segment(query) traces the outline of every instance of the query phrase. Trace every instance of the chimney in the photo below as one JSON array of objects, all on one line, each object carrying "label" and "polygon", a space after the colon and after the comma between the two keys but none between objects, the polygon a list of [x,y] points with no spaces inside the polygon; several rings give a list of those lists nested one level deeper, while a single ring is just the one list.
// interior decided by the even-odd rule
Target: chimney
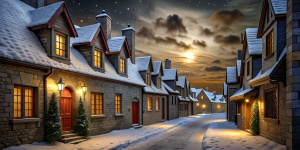
[{"label": "chimney", "polygon": [[244,38],[242,33],[241,35],[241,44],[245,43],[244,42]]},{"label": "chimney", "polygon": [[106,40],[107,40],[111,38],[111,17],[106,14],[104,9],[102,12],[102,14],[97,15],[96,18],[96,22],[101,24],[101,26],[103,30]]},{"label": "chimney", "polygon": [[165,69],[171,69],[171,60],[167,59],[165,61]]},{"label": "chimney", "polygon": [[27,4],[35,8],[45,7],[44,6],[44,0],[20,0]]},{"label": "chimney", "polygon": [[242,60],[242,50],[238,50],[238,60]]},{"label": "chimney", "polygon": [[208,91],[208,87],[206,87],[206,91]]},{"label": "chimney", "polygon": [[213,91],[213,94],[216,95],[216,93],[217,92]]},{"label": "chimney", "polygon": [[128,43],[128,44],[130,50],[131,56],[131,60],[134,65],[135,63],[135,31],[131,26],[130,28],[130,24],[128,24],[128,27],[124,29],[122,29],[122,36],[125,36]]}]

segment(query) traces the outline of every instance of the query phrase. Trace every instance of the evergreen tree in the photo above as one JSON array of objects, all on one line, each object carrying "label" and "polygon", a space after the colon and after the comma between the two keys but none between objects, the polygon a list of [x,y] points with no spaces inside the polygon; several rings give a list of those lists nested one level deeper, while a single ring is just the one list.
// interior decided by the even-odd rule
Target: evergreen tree
[{"label": "evergreen tree", "polygon": [[258,101],[255,101],[253,104],[251,111],[251,115],[250,126],[251,133],[254,135],[259,135],[259,108]]},{"label": "evergreen tree", "polygon": [[82,101],[80,97],[80,99],[78,108],[78,112],[75,125],[74,130],[75,133],[77,133],[82,136],[88,136],[89,132],[89,123],[87,118],[85,109]]},{"label": "evergreen tree", "polygon": [[53,143],[55,141],[60,139],[62,134],[61,126],[62,126],[61,122],[60,113],[58,106],[58,105],[55,93],[54,92],[51,96],[51,99],[49,104],[49,108],[47,114],[46,126],[47,130],[47,135],[46,137],[48,142]]}]

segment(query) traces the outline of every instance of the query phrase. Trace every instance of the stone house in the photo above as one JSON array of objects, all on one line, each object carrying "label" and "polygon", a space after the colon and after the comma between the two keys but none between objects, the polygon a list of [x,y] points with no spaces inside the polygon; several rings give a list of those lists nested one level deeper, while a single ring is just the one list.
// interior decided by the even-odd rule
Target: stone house
[{"label": "stone house", "polygon": [[152,62],[152,60],[151,56],[148,56],[144,57],[138,57],[134,60],[138,68],[138,70],[144,82],[147,86],[143,88],[143,104],[142,108],[143,114],[143,125],[147,125],[160,122],[166,120],[167,112],[166,113],[167,107],[167,98],[168,94],[169,94],[165,88],[162,84],[162,80],[161,77],[165,75],[164,74],[161,61],[157,62]]},{"label": "stone house", "polygon": [[190,93],[189,97],[191,101],[192,110],[191,111],[191,115],[197,115],[198,114],[197,111],[198,100],[196,96],[197,91],[196,90],[195,88],[190,88]]},{"label": "stone house", "polygon": [[189,111],[190,99],[188,98],[187,85],[186,77],[184,76],[180,76],[179,75],[178,80],[176,83],[177,89],[180,93],[178,97],[179,101],[179,117],[184,117],[189,115]]},{"label": "stone house", "polygon": [[242,55],[241,73],[240,76],[241,88],[234,94],[230,97],[230,101],[235,101],[237,104],[237,126],[241,129],[248,130],[250,129],[251,109],[254,101],[257,100],[258,93],[259,89],[251,89],[250,85],[248,83],[250,80],[254,78],[258,74],[262,67],[262,56],[261,58],[262,50],[262,40],[257,38],[256,39],[258,29],[256,28],[249,28],[245,30]]},{"label": "stone house", "polygon": [[218,95],[217,96],[216,92],[209,92],[206,90],[201,90],[198,95],[197,98],[198,99],[197,112],[199,114],[204,114],[217,113],[221,113],[226,112],[226,107],[227,107],[225,99],[223,95],[222,94]]}]

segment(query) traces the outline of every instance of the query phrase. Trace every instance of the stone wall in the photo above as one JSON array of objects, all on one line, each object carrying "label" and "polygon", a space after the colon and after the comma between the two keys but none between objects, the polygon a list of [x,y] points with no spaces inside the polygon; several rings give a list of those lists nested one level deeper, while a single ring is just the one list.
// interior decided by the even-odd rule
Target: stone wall
[{"label": "stone wall", "polygon": [[181,105],[185,105],[188,106],[188,102],[181,101],[180,103],[179,101],[179,117],[184,117],[188,116],[188,110],[180,110]]},{"label": "stone wall", "polygon": [[222,113],[226,112],[226,103],[212,103],[212,108],[211,112],[214,113]]},{"label": "stone wall", "polygon": [[227,105],[227,109],[228,121],[233,122],[237,121],[236,120],[237,111],[236,108],[237,110],[236,106],[236,102],[230,100],[230,97],[240,88],[239,85],[240,84],[235,84],[233,85],[228,85],[228,91],[227,100],[228,98]]},{"label": "stone wall", "polygon": [[168,108],[169,106],[168,110],[167,114],[168,112],[168,120],[170,120],[175,119],[179,117],[178,110],[179,112],[178,108],[179,104],[178,105],[178,100],[177,95],[173,95],[171,93],[168,97]]},{"label": "stone wall", "polygon": [[[198,94],[197,100],[198,98],[199,104],[197,107],[197,113],[200,114],[207,114],[212,113],[211,108],[212,108],[212,104],[210,100],[208,98],[203,90]],[[202,98],[203,95],[203,100]],[[205,108],[204,106],[205,104]]]},{"label": "stone wall", "polygon": [[[162,110],[163,103],[162,105],[162,99],[164,99],[165,105],[164,103],[165,109],[164,107],[165,119],[167,119],[167,101],[166,96],[159,95],[149,94],[144,93],[143,96],[143,125],[148,125],[161,122],[163,120],[162,115],[163,111],[162,113],[163,108]],[[150,111],[148,111],[148,97],[152,97],[152,110]],[[159,98],[160,102],[159,110],[156,110],[156,98]]]}]

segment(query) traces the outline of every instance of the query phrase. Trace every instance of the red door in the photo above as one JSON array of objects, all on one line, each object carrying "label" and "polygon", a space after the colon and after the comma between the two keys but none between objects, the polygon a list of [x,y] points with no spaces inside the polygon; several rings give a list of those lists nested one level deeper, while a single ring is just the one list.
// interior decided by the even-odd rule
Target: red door
[{"label": "red door", "polygon": [[62,93],[61,95],[60,106],[60,113],[62,125],[62,130],[65,131],[70,131],[71,129],[71,98],[72,100],[71,95],[71,93],[69,89],[65,88]]},{"label": "red door", "polygon": [[164,98],[162,98],[162,120],[166,119],[165,118],[165,107]]},{"label": "red door", "polygon": [[138,102],[132,102],[132,124],[138,124]]}]

